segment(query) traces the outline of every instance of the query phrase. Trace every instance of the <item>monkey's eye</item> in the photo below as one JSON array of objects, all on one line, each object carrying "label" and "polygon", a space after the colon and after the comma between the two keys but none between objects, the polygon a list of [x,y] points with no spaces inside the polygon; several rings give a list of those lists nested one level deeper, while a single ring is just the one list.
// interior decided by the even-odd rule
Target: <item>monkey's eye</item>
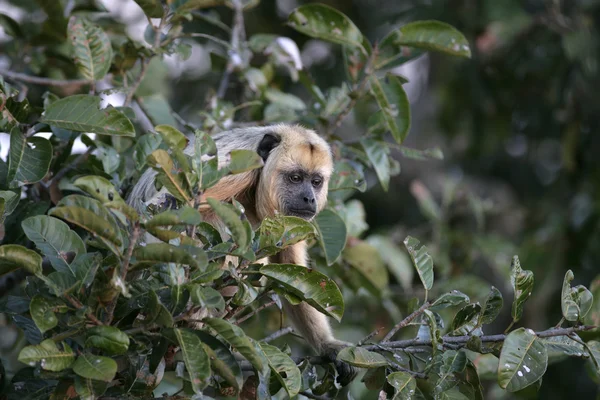
[{"label": "monkey's eye", "polygon": [[292,176],[291,174],[289,178],[292,183],[300,183],[302,181],[302,177],[301,176],[297,174],[293,174]]},{"label": "monkey's eye", "polygon": [[312,185],[316,188],[321,186],[322,184],[322,180],[317,178],[318,179],[313,179],[312,181]]}]

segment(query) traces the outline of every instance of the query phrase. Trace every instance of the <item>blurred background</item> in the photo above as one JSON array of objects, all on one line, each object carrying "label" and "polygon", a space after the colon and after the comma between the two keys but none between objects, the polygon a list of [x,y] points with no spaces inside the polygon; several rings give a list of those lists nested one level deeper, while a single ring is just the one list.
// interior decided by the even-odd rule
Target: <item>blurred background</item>
[{"label": "blurred background", "polygon": [[[436,271],[435,294],[456,288],[476,299],[485,297],[493,284],[504,294],[505,305],[501,319],[485,329],[488,334],[503,332],[510,321],[510,260],[517,253],[524,268],[534,271],[536,281],[533,294],[525,308],[525,315],[518,325],[540,330],[556,325],[561,318],[560,293],[564,273],[571,268],[577,277],[573,284],[589,285],[600,274],[600,145],[599,124],[600,0],[320,0],[346,14],[371,41],[381,38],[395,27],[412,20],[437,19],[453,25],[468,37],[473,55],[469,60],[429,53],[395,70],[410,81],[405,87],[412,105],[412,127],[405,146],[420,149],[439,147],[444,155],[443,160],[415,161],[393,150],[402,172],[393,178],[388,191],[383,191],[374,174],[368,175],[369,191],[352,196],[361,202],[366,221],[354,231],[371,243],[385,240],[400,244],[409,233],[428,245],[434,258]],[[141,89],[151,93],[160,92],[181,117],[192,122],[200,117],[209,88],[214,88],[222,74],[212,71],[211,44],[191,41],[191,56],[185,61],[174,55],[153,63]],[[345,75],[341,47],[309,38],[283,24],[292,8],[311,2],[295,0],[264,0],[245,14],[247,33],[271,33],[293,39],[299,46],[296,62],[302,63],[322,89],[342,84]],[[379,326],[389,326],[411,298],[422,295],[404,254],[388,253],[389,287],[375,299],[370,290],[358,290],[348,304],[343,324],[334,328],[347,340],[358,340]],[[571,359],[550,366],[539,391],[508,396],[492,381],[486,383],[486,399],[522,398],[563,399],[576,388],[577,398],[590,399],[598,397],[598,378],[591,375],[583,360]],[[131,0],[89,1],[102,6],[127,26],[127,34],[142,42],[148,24],[140,8]],[[0,11],[18,21],[41,22],[45,17],[34,0],[0,0]],[[354,118],[347,118],[339,131],[344,138],[360,137],[365,128],[370,109],[358,105]],[[213,26],[194,19],[189,30],[228,38]],[[0,68],[7,68],[9,60],[1,55],[13,43],[0,27]],[[308,96],[299,84],[289,83],[283,89],[302,97]],[[229,24],[231,10],[221,8],[210,11]],[[120,93],[105,97],[105,101],[119,106],[124,100]],[[2,134],[0,157],[6,158],[7,135]],[[360,398],[376,398],[374,392]]]}]

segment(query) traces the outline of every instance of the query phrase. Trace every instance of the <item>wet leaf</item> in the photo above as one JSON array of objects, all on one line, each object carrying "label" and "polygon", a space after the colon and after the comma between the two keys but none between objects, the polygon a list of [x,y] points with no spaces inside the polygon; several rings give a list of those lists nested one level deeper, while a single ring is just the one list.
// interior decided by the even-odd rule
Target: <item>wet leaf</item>
[{"label": "wet leaf", "polygon": [[409,236],[404,240],[404,244],[407,249],[413,263],[426,290],[430,290],[433,285],[434,280],[433,263],[432,257],[428,254],[426,246],[422,246],[418,248],[420,243],[418,240],[410,236]]},{"label": "wet leaf", "polygon": [[416,388],[416,380],[409,374],[405,372],[395,372],[387,376],[387,382],[395,389],[395,393],[392,399],[395,400],[408,400],[413,398]]},{"label": "wet leaf", "polygon": [[449,307],[458,305],[462,303],[468,303],[470,300],[469,296],[457,290],[452,290],[451,292],[443,294],[439,298],[434,301],[429,309],[433,311],[440,310]]},{"label": "wet leaf", "polygon": [[87,336],[85,344],[88,347],[95,347],[102,350],[108,354],[111,355],[123,354],[127,352],[130,342],[129,336],[117,328],[112,326],[96,326],[85,331]]},{"label": "wet leaf", "polygon": [[74,372],[78,375],[84,378],[109,382],[113,380],[117,371],[117,363],[111,358],[89,354],[83,354],[78,357],[72,367]]},{"label": "wet leaf", "polygon": [[69,346],[65,343],[62,344],[63,348],[61,350],[52,339],[43,340],[39,345],[25,346],[20,352],[18,358],[19,361],[27,365],[34,366],[39,362],[43,370],[52,371],[61,371],[70,367],[75,359],[75,354]]},{"label": "wet leaf", "polygon": [[381,117],[392,134],[398,144],[402,144],[408,134],[411,124],[410,105],[406,94],[398,77],[387,73],[384,81],[379,80],[376,76],[371,76],[370,80],[371,86],[371,90],[380,108]]},{"label": "wet leaf", "polygon": [[480,318],[480,324],[489,324],[493,322],[499,314],[502,308],[503,304],[503,298],[501,292],[496,288],[492,286],[490,292],[490,293],[486,299],[482,308],[482,312]]},{"label": "wet leaf", "polygon": [[546,371],[548,359],[546,347],[537,337],[534,332],[529,329],[520,328],[508,334],[504,342],[500,356],[498,367],[498,382],[501,388],[508,390],[510,392],[516,392],[526,387],[539,380]]}]

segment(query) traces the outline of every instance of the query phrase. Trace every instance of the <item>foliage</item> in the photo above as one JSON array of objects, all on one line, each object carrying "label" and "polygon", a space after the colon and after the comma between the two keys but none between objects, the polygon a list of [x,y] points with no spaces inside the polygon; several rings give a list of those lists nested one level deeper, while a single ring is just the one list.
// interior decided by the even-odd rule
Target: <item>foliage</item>
[{"label": "foliage", "polygon": [[[287,25],[301,34],[341,46],[347,81],[324,92],[294,60],[295,41],[258,33],[245,38],[244,15],[257,5],[255,1],[169,1],[136,1],[151,22],[145,34],[146,44],[129,39],[118,20],[106,18],[94,2],[77,2],[77,7],[65,10],[62,2],[39,2],[48,20],[37,30],[22,29],[6,15],[0,21],[16,46],[10,55],[16,67],[19,47],[48,62],[43,67],[36,58],[23,68],[28,74],[0,70],[1,129],[10,135],[9,161],[0,163],[0,198],[4,235],[0,249],[0,275],[26,271],[27,279],[0,301],[0,310],[22,333],[17,366],[2,385],[6,398],[150,398],[166,394],[172,398],[278,398],[298,396],[335,398],[348,389],[338,387],[331,361],[322,357],[292,358],[290,345],[272,345],[273,338],[256,339],[252,317],[278,302],[279,295],[293,302],[304,301],[343,324],[347,299],[366,291],[397,320],[400,313],[390,294],[390,273],[407,289],[417,275],[425,291],[405,306],[406,315],[379,341],[376,333],[341,350],[337,359],[365,370],[360,386],[388,398],[483,398],[482,380],[488,378],[481,364],[491,365],[499,388],[513,393],[538,386],[549,364],[566,356],[584,358],[598,371],[598,347],[595,341],[585,342],[577,333],[588,330],[598,306],[592,301],[598,289],[570,285],[574,277],[570,270],[565,277],[560,298],[563,317],[558,327],[536,333],[526,328],[510,329],[519,322],[534,285],[534,272],[522,268],[515,255],[507,283],[513,285],[512,322],[504,334],[491,335],[484,333],[500,314],[505,300],[494,286],[478,302],[455,288],[445,293],[436,287],[435,253],[407,234],[403,247],[376,234],[360,240],[366,226],[363,205],[351,196],[366,189],[365,170],[374,170],[383,189],[401,169],[389,149],[399,149],[407,158],[438,158],[436,149],[415,150],[403,146],[412,124],[405,80],[392,69],[431,50],[450,56],[471,57],[469,42],[449,24],[432,20],[412,22],[384,34],[378,43],[370,42],[350,18],[334,8],[318,4],[301,5],[289,14]],[[231,235],[226,240],[196,212],[198,195],[227,174],[236,174],[262,167],[260,157],[248,149],[232,152],[227,168],[217,169],[217,159],[206,160],[202,155],[215,155],[210,134],[237,125],[296,121],[318,129],[335,149],[335,173],[330,186],[328,208],[311,222],[284,216],[266,219],[253,230],[239,206],[208,199],[207,203],[225,223]],[[167,56],[189,57],[191,38],[213,45],[212,66],[222,79],[207,94],[200,118],[187,121],[174,112],[150,70]],[[158,206],[141,216],[123,201],[145,168],[157,170],[157,184],[166,188],[178,204],[177,211]],[[311,244],[312,269],[286,264],[254,265],[255,261],[303,240]],[[372,110],[366,130],[358,142],[346,141],[338,129],[359,104]],[[445,207],[438,205],[423,187],[414,192],[424,213],[441,230]],[[215,7],[232,11],[232,29],[209,13]],[[18,93],[24,83],[53,88],[42,95]],[[103,107],[102,98],[111,93],[123,94],[124,105]],[[308,97],[287,92],[282,83],[288,80],[302,85]],[[189,156],[182,152],[190,135],[196,135],[197,154]],[[76,138],[89,148],[83,155],[72,153]],[[231,33],[227,41],[210,33],[216,26]],[[211,25],[211,30],[193,29],[196,17]],[[228,255],[239,257],[237,265],[221,265]],[[243,87],[231,94],[229,82],[236,79]],[[160,243],[144,243],[147,233],[159,238]],[[199,310],[210,316],[194,321]],[[396,332],[408,339],[392,341]]]}]

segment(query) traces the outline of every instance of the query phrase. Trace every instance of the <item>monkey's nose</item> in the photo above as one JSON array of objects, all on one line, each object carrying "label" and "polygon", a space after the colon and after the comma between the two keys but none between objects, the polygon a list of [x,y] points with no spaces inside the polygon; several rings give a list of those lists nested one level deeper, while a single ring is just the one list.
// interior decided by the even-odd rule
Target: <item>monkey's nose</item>
[{"label": "monkey's nose", "polygon": [[304,202],[308,204],[312,204],[311,205],[315,203],[315,198],[313,197],[305,197],[307,196],[303,197]]}]

